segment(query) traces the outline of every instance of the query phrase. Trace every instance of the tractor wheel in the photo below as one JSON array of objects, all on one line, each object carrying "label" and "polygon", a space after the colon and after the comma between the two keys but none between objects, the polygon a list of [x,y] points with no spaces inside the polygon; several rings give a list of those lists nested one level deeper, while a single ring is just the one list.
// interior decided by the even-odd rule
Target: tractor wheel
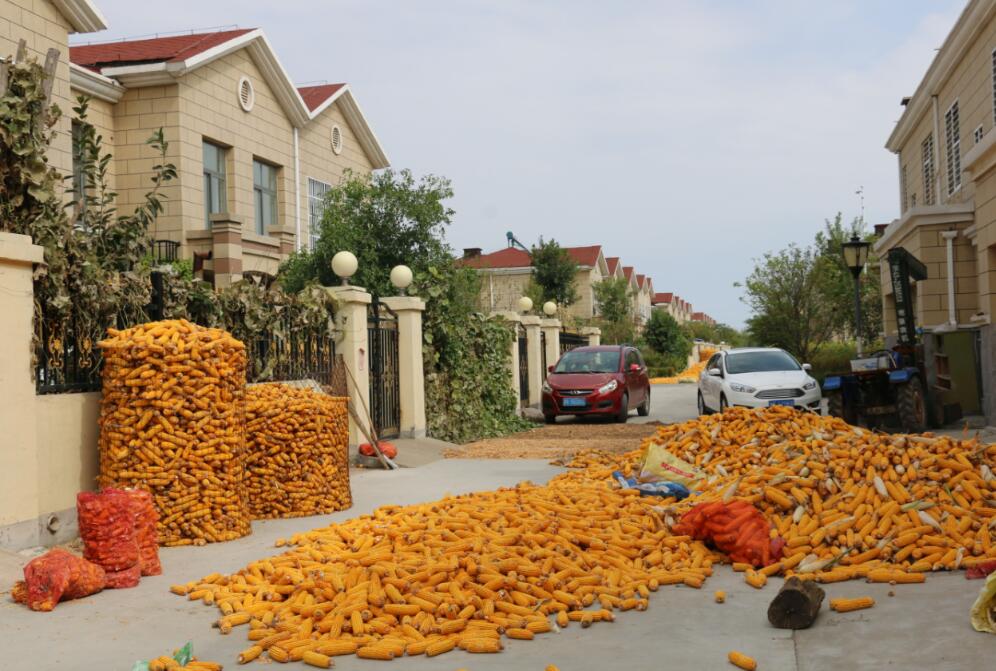
[{"label": "tractor wheel", "polygon": [[897,398],[898,418],[902,430],[911,433],[919,433],[925,431],[927,427],[926,402],[922,384],[919,378],[913,376],[911,380],[897,389]]},{"label": "tractor wheel", "polygon": [[829,416],[844,418],[844,404],[843,393],[839,391],[827,393],[827,411]]}]

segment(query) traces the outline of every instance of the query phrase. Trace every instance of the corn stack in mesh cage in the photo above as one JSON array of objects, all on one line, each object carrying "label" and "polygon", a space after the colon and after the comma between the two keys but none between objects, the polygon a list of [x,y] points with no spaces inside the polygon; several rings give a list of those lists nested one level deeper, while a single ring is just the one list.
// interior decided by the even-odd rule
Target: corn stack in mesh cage
[{"label": "corn stack in mesh cage", "polygon": [[98,481],[101,487],[136,487],[150,492],[159,515],[158,536],[163,545],[182,545],[231,540],[251,533],[244,477],[246,351],[244,345],[225,331],[198,326],[183,319],[147,323],[125,330],[109,330],[109,337],[100,343],[104,355],[103,390],[100,419],[100,473]]}]

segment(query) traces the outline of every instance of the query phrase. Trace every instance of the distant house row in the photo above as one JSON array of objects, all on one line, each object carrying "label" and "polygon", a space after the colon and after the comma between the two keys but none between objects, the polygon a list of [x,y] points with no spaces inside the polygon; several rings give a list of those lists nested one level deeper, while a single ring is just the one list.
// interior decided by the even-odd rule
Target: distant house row
[{"label": "distant house row", "polygon": [[[600,315],[595,293],[595,285],[602,280],[616,278],[623,279],[628,283],[631,300],[631,313],[638,325],[646,324],[653,309],[665,310],[680,323],[695,321],[716,322],[703,312],[694,312],[690,303],[671,293],[655,293],[653,281],[648,275],[637,273],[633,266],[625,266],[619,257],[606,257],[601,245],[564,248],[578,266],[576,277],[577,301],[566,309],[575,318],[589,319]],[[466,248],[460,261],[462,265],[476,269],[482,276],[481,305],[491,311],[516,310],[519,298],[525,294],[533,272],[531,257],[526,251],[512,246],[485,254],[481,248]]]}]

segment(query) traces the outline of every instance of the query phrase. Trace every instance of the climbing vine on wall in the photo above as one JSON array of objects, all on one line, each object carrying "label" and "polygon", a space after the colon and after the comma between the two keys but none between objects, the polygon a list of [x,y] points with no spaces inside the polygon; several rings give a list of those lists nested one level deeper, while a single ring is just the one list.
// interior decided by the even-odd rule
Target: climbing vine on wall
[{"label": "climbing vine on wall", "polygon": [[413,286],[414,293],[426,300],[423,353],[426,383],[426,410],[429,434],[436,438],[459,443],[502,435],[527,428],[531,425],[518,416],[518,396],[509,381],[510,349],[514,335],[511,327],[500,320],[487,319],[477,311],[478,280],[475,271],[457,268],[451,265],[429,267],[427,272],[419,273]]}]

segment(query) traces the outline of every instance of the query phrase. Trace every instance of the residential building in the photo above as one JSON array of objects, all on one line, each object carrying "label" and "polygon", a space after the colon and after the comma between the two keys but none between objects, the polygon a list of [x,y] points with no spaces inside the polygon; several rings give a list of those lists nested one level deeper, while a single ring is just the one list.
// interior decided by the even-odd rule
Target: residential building
[{"label": "residential building", "polygon": [[645,323],[649,320],[653,297],[652,280],[647,276],[640,274],[636,274],[637,293],[635,302],[636,306],[636,320],[639,326]]},{"label": "residential building", "polygon": [[[482,275],[480,301],[483,308],[492,312],[498,311],[517,310],[517,301],[525,294],[533,272],[530,254],[513,246],[490,253],[483,254],[481,248],[467,248],[459,262],[464,266],[474,268]],[[597,304],[593,286],[609,275],[608,266],[600,245],[582,247],[569,247],[565,249],[578,266],[575,287],[579,299],[566,309],[570,315],[582,319],[588,319],[597,315]]]},{"label": "residential building", "polygon": [[899,328],[892,277],[887,257],[890,250],[902,248],[925,265],[928,276],[909,288],[910,306],[918,329],[922,328],[929,387],[941,406],[958,407],[965,414],[985,413],[990,422],[996,421],[996,332],[991,320],[996,309],[996,196],[996,96],[996,0],[971,0],[962,12],[912,96],[903,100],[903,111],[885,146],[896,155],[900,186],[899,217],[883,228],[874,248],[881,261],[885,342],[896,343]]},{"label": "residential building", "polygon": [[619,257],[607,257],[606,262],[608,271],[607,274],[607,278],[614,279],[623,278],[622,265]]},{"label": "residential building", "polygon": [[73,173],[71,143],[72,131],[71,110],[74,103],[70,87],[69,34],[90,33],[108,28],[106,21],[96,6],[88,0],[5,0],[0,11],[0,60],[16,55],[19,40],[25,39],[27,55],[44,64],[49,48],[59,51],[59,60],[55,70],[50,99],[64,112],[55,127],[55,134],[47,155],[49,163],[65,175]]},{"label": "residential building", "polygon": [[241,279],[244,270],[275,274],[280,262],[295,250],[313,243],[322,213],[324,193],[349,170],[363,174],[389,165],[388,159],[347,83],[296,87],[260,29],[240,29],[74,46],[69,51],[72,64],[67,73],[72,96],[84,94],[92,97],[87,122],[95,126],[114,158],[110,171],[111,186],[118,194],[118,210],[128,211],[144,199],[157,157],[145,141],[161,126],[170,145],[166,159],[177,167],[177,179],[164,188],[165,210],[154,225],[153,238],[178,243],[181,258],[202,258],[219,288]]},{"label": "residential building", "polygon": [[691,317],[691,322],[700,322],[711,325],[715,325],[716,323],[714,319],[707,314],[703,312],[694,312]]},{"label": "residential building", "polygon": [[633,266],[623,266],[623,275],[628,283],[628,290],[630,294],[631,308],[630,312],[634,320],[638,321],[640,312],[640,298],[639,293],[640,289],[637,279],[637,274]]}]

